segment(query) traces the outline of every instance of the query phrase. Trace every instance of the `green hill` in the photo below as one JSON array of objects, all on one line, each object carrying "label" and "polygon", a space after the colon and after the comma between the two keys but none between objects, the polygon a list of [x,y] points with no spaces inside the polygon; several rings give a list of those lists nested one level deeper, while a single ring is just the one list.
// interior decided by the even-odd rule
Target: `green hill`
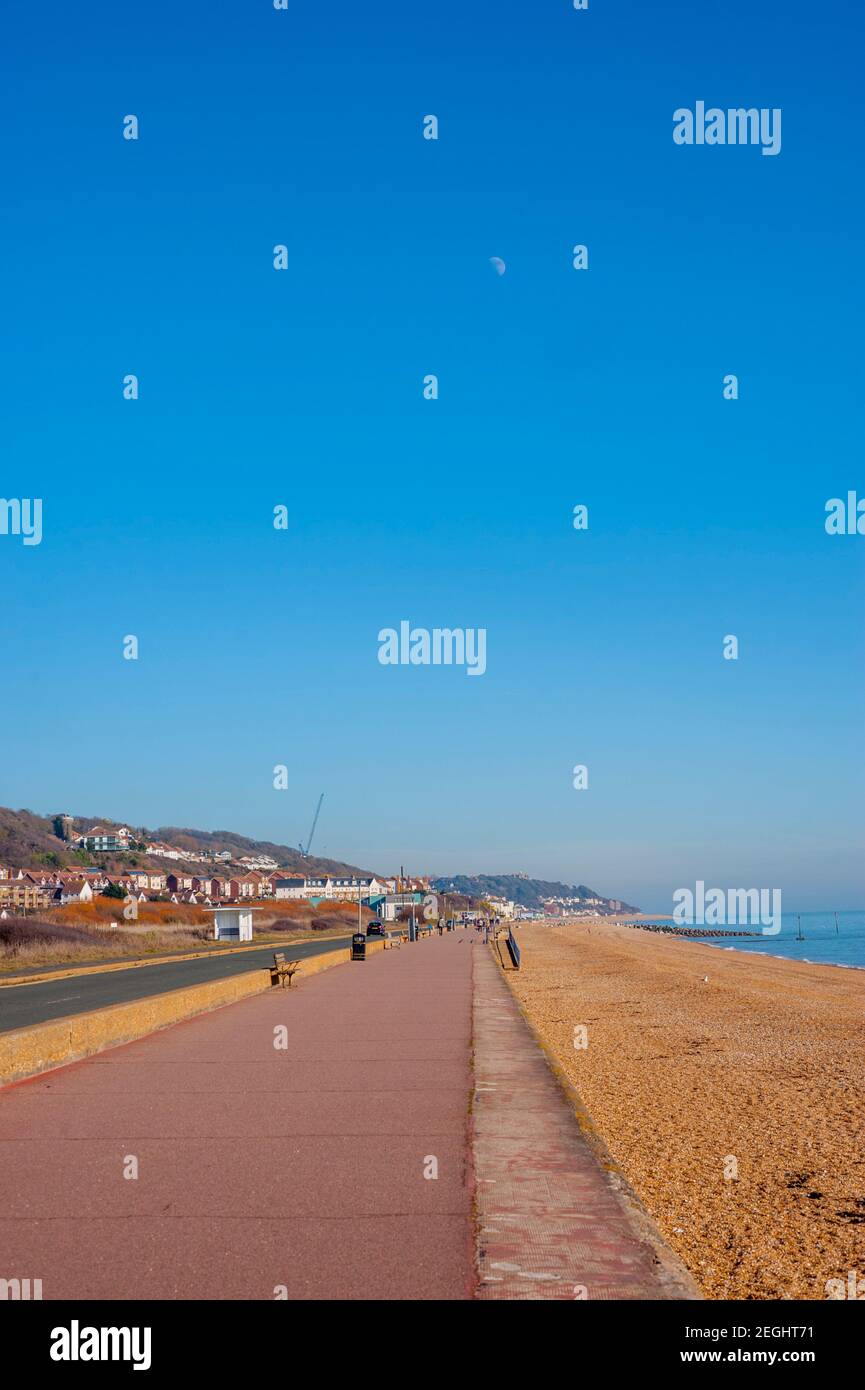
[{"label": "green hill", "polygon": [[[533,909],[541,909],[544,899],[555,898],[565,898],[578,899],[583,902],[588,899],[601,899],[599,911],[612,911],[611,900],[585,885],[569,885],[559,882],[528,878],[521,875],[458,875],[438,878],[433,881],[434,888],[440,892],[458,892],[477,898],[483,898],[490,895],[514,901],[518,905]],[[629,913],[640,912],[639,908],[622,902],[618,911]]]}]

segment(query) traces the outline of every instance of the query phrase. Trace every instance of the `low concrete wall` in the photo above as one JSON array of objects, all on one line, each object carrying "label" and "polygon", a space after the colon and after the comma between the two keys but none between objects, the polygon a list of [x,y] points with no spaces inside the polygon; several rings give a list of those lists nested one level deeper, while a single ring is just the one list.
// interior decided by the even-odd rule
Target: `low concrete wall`
[{"label": "low concrete wall", "polygon": [[[295,979],[301,981],[309,976],[350,960],[350,948],[342,947],[335,950],[321,953],[311,957],[302,958],[299,970]],[[366,952],[367,958],[384,950],[384,940],[368,940],[366,944]],[[291,950],[287,947],[284,952],[287,958],[291,959]]]},{"label": "low concrete wall", "polygon": [[[0,975],[0,989],[21,987],[98,973],[107,973],[206,958],[216,958],[261,950],[271,945],[274,949],[287,946],[276,936],[272,941],[258,941],[250,945],[231,947],[222,946],[215,950],[203,950],[179,953],[170,953],[143,958],[136,958],[89,965],[77,965],[62,969],[47,970],[43,972],[23,975]],[[304,944],[317,938],[303,937],[298,941],[290,942],[289,946]]]},{"label": "low concrete wall", "polygon": [[[265,968],[225,978],[46,1022],[0,1034],[0,1087],[136,1039],[185,1019],[271,989],[271,972]],[[349,961],[349,948],[341,948],[302,959],[293,989],[307,977]],[[367,956],[383,951],[383,941],[367,943]]]}]

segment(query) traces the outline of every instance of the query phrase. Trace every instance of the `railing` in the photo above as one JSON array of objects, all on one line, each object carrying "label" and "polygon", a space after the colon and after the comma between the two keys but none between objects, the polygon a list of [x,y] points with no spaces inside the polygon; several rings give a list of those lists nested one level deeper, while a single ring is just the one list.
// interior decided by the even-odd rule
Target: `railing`
[{"label": "railing", "polygon": [[515,969],[519,970],[521,963],[521,953],[519,945],[514,937],[512,929],[508,928],[507,947]]}]

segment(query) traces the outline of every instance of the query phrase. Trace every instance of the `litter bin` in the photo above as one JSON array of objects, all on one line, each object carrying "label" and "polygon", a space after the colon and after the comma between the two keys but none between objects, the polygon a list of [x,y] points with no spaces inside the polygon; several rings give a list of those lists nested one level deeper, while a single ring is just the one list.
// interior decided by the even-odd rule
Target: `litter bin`
[{"label": "litter bin", "polygon": [[366,958],[366,936],[362,933],[356,933],[352,935],[351,946],[351,961],[358,960],[364,961]]}]

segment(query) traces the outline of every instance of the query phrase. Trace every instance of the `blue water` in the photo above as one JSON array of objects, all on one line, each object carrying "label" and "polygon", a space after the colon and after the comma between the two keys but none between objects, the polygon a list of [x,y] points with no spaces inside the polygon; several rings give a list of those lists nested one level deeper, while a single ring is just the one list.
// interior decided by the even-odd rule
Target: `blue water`
[{"label": "blue water", "polygon": [[[800,914],[804,941],[797,941],[797,914],[782,913],[781,932],[775,936],[762,936],[758,938],[706,938],[703,943],[717,948],[759,953],[818,964],[831,964],[865,969],[865,911],[847,911],[837,913],[838,930],[837,934],[833,912],[812,912]],[[652,922],[675,924],[672,917],[651,917]]]}]

